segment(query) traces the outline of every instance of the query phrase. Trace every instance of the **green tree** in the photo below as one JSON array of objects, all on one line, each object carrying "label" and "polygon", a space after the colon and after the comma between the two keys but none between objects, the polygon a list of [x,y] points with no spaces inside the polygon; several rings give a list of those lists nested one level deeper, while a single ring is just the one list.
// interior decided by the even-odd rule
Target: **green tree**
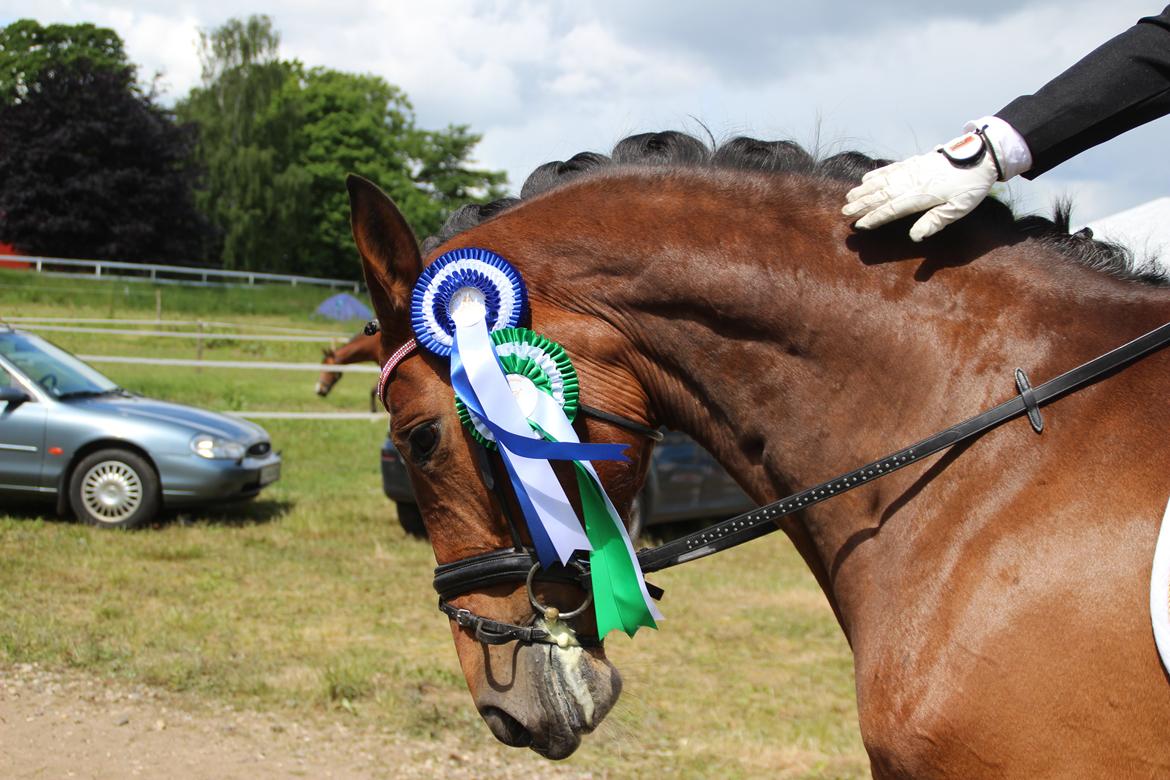
[{"label": "green tree", "polygon": [[292,271],[289,254],[297,239],[297,205],[305,199],[307,180],[293,162],[293,147],[297,134],[297,106],[277,99],[298,68],[278,59],[279,36],[268,17],[254,16],[245,21],[234,19],[209,33],[201,33],[199,52],[202,68],[202,86],[193,90],[176,108],[179,116],[199,127],[198,159],[206,174],[205,186],[196,194],[197,204],[215,228],[207,247],[208,255],[221,257],[224,267]]},{"label": "green tree", "polygon": [[415,178],[431,196],[431,202],[437,206],[434,221],[419,220],[426,229],[423,235],[436,234],[447,214],[466,203],[502,197],[506,177],[505,173],[468,168],[472,152],[483,136],[471,132],[467,125],[449,125],[444,131],[420,131],[416,144],[416,156],[421,165]]},{"label": "green tree", "polygon": [[324,275],[352,275],[356,273],[349,223],[348,198],[344,183],[346,173],[355,172],[379,183],[395,200],[420,238],[436,232],[451,209],[477,199],[500,197],[504,173],[470,170],[465,164],[478,138],[460,127],[451,132],[436,132],[417,129],[412,106],[403,92],[379,77],[318,68],[309,71],[291,88],[289,98],[299,103],[302,126],[296,160],[308,177],[310,194],[307,223],[312,232],[303,245],[302,267]]},{"label": "green tree", "polygon": [[86,23],[74,25],[56,24],[44,26],[33,20],[23,18],[0,29],[0,106],[18,103],[39,89],[46,78],[52,78],[56,71],[81,61],[86,61],[91,69],[124,74],[128,83],[134,83],[135,69],[126,56],[121,38],[112,30]]},{"label": "green tree", "polygon": [[279,37],[267,17],[252,17],[246,21],[234,20],[202,37],[203,84],[178,106],[180,114],[201,126],[200,157],[208,171],[208,186],[199,201],[220,232],[224,265],[259,269],[356,278],[359,272],[349,231],[345,175],[353,171],[380,183],[396,201],[420,237],[436,231],[449,211],[469,202],[500,197],[504,173],[471,169],[468,162],[479,138],[462,125],[435,132],[418,128],[412,106],[403,92],[380,77],[305,66],[278,58]]},{"label": "green tree", "polygon": [[[194,137],[134,84],[135,68],[126,61],[117,35],[88,25],[42,27],[25,19],[0,30],[3,52],[0,65],[6,80],[0,87],[6,97],[0,104],[0,239],[33,254],[133,261],[188,261],[197,257],[202,221],[190,198],[196,172],[190,166]],[[96,49],[84,42],[97,41]]]}]

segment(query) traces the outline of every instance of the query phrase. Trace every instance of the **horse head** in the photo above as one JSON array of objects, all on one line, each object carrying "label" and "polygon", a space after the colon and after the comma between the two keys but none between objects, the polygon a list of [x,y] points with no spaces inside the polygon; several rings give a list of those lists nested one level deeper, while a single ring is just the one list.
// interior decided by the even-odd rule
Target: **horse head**
[{"label": "horse head", "polygon": [[[335,384],[342,378],[341,372],[335,372],[323,371],[319,376],[315,387],[315,391],[318,396],[323,397],[327,396],[330,392]],[[323,356],[322,365],[335,365],[337,362],[334,348],[322,349]]]},{"label": "horse head", "polygon": [[[529,590],[524,581],[524,563],[504,578],[471,574],[447,596],[451,629],[460,664],[477,709],[495,736],[507,745],[528,747],[549,758],[565,758],[579,746],[581,735],[592,731],[612,708],[621,690],[620,676],[607,658],[589,609],[570,622],[534,612],[533,601],[567,614],[581,605],[587,594],[578,582],[538,579]],[[515,495],[489,490],[500,466],[484,462],[486,457],[457,414],[448,360],[420,350],[398,364],[386,389],[393,440],[405,457],[439,570],[467,561],[496,562],[492,554],[532,545],[529,529],[508,519],[521,517]],[[412,339],[411,292],[425,265],[414,236],[395,204],[371,183],[352,175],[348,181],[353,229],[371,299],[380,322],[383,354],[390,355]],[[624,343],[616,333],[599,328],[593,318],[572,314],[536,297],[532,299],[532,323],[575,357],[588,344],[589,360],[577,363],[584,403],[634,419],[648,420],[645,396],[621,378]],[[644,477],[653,443],[645,430],[629,429],[593,418],[575,425],[582,441],[628,444],[629,462],[596,463],[600,479],[612,502],[624,517]],[[556,475],[576,507],[580,502],[570,468],[555,467]],[[526,628],[561,636],[561,641],[527,641]],[[522,253],[507,257],[523,273],[526,266]],[[460,245],[450,241],[442,249]]]}]

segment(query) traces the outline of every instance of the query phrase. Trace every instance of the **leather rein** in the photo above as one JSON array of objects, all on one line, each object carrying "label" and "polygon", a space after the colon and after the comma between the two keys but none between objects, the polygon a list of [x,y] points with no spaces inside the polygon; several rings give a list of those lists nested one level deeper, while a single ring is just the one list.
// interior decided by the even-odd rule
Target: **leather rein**
[{"label": "leather rein", "polygon": [[[821,483],[660,546],[640,550],[636,556],[644,573],[655,572],[726,550],[780,529],[778,519],[853,489],[975,437],[1025,413],[1037,434],[1044,429],[1039,407],[1087,385],[1170,344],[1170,322],[1033,388],[1021,368],[1014,371],[1018,396],[911,445]],[[556,636],[546,628],[558,620],[558,611],[541,606],[532,588],[533,578],[539,567],[534,550],[522,544],[519,529],[512,516],[493,460],[482,446],[477,448],[477,459],[482,480],[495,496],[511,530],[515,546],[437,566],[433,585],[439,596],[439,609],[486,644],[502,644],[507,642],[565,644],[563,635]],[[521,626],[492,620],[450,605],[449,599],[495,584],[525,580],[533,607],[545,617],[545,625]],[[588,559],[574,557],[566,567],[555,566],[541,573],[542,579],[575,583],[590,593]],[[582,406],[581,412],[659,441],[663,435],[656,429],[619,416]],[[413,350],[413,341],[399,349],[383,369],[377,392],[385,404],[385,385],[393,368]],[[601,638],[577,636],[576,643],[588,646],[600,645]],[[660,598],[663,590],[647,583],[651,596]]]}]

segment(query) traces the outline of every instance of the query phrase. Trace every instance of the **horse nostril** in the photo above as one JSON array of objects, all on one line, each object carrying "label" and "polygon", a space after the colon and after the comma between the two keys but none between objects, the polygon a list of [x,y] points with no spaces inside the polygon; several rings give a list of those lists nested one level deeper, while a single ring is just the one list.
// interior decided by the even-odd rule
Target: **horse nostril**
[{"label": "horse nostril", "polygon": [[516,719],[498,707],[490,706],[479,711],[482,717],[495,737],[501,742],[512,747],[527,747],[531,745],[533,740],[531,733]]}]

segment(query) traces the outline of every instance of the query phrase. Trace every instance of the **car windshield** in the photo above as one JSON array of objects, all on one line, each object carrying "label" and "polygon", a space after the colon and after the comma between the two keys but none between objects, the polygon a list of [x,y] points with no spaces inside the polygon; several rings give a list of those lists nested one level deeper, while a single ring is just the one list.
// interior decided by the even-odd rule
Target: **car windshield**
[{"label": "car windshield", "polygon": [[119,388],[114,382],[63,350],[31,334],[13,331],[0,333],[0,354],[39,386],[56,398],[63,398],[101,395],[118,392]]}]

